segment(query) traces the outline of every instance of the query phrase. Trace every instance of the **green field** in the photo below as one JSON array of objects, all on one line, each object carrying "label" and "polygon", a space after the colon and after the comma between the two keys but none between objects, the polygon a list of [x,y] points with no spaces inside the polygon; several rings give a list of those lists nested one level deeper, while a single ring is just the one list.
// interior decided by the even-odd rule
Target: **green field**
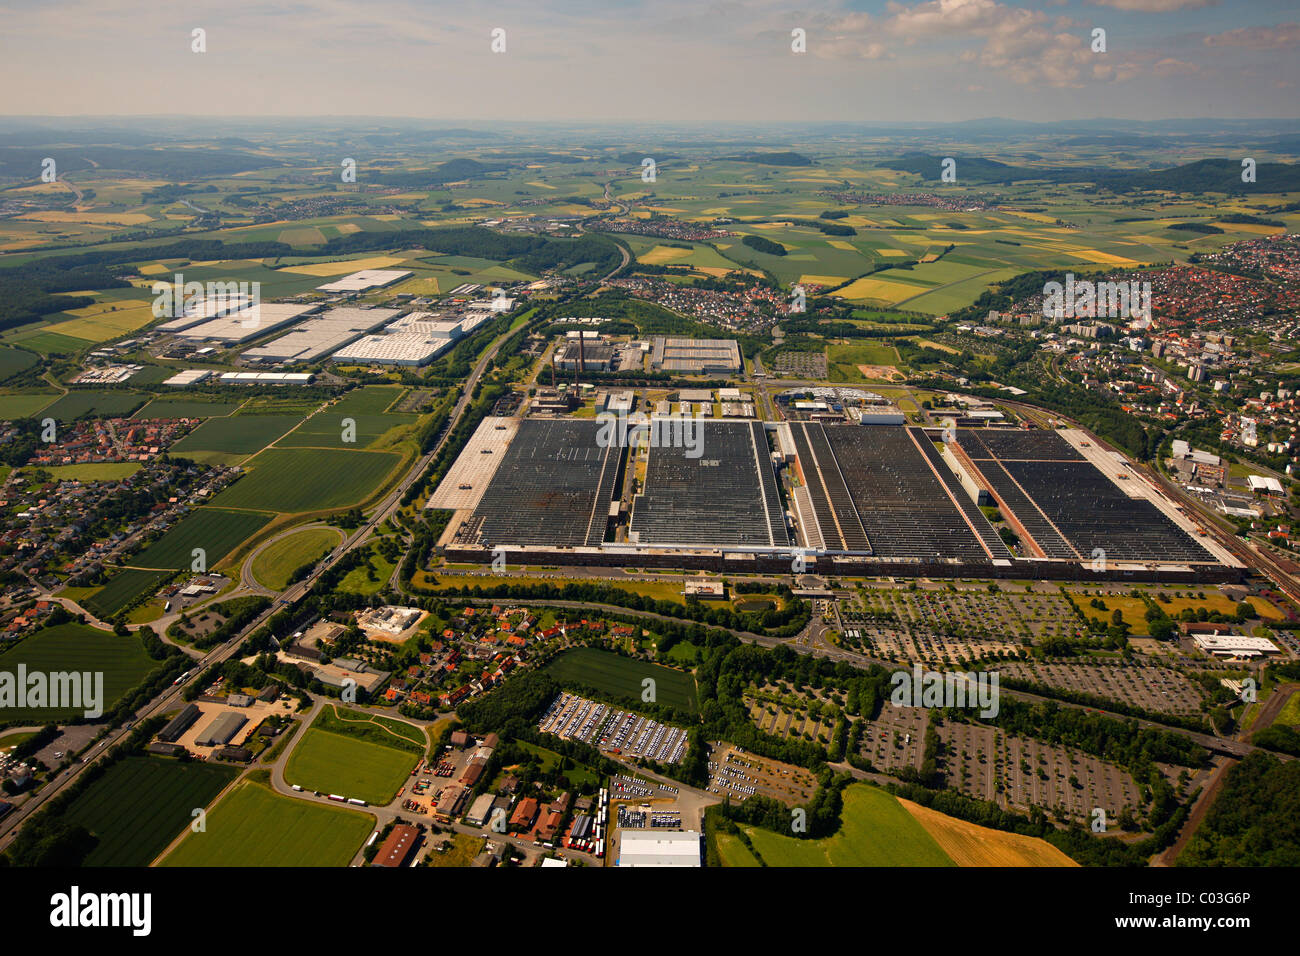
[{"label": "green field", "polygon": [[69,422],[86,417],[108,417],[125,416],[143,404],[149,396],[127,392],[76,390],[61,397],[53,404],[43,410],[44,414],[61,422]]},{"label": "green field", "polygon": [[201,762],[183,762],[147,757],[130,757],[116,763],[73,802],[64,815],[68,823],[86,827],[99,841],[82,864],[88,866],[147,866],[193,821],[192,810],[207,806],[239,774],[235,768]]},{"label": "green field", "polygon": [[[955,866],[953,862],[921,825],[890,793],[865,784],[854,784],[845,789],[841,828],[831,837],[813,840],[795,838],[756,827],[744,828],[759,856],[768,866],[840,867]],[[726,857],[727,849],[719,842],[719,850]],[[746,865],[741,857],[734,865]]]},{"label": "green field", "polygon": [[[0,420],[11,421],[17,419],[33,416],[56,399],[57,394],[52,392],[13,392],[5,394],[0,394]],[[0,355],[5,350],[0,349]]]},{"label": "green field", "polygon": [[278,795],[259,783],[243,781],[208,813],[206,832],[189,834],[159,865],[170,867],[346,867],[373,829],[374,819],[365,813],[315,804]]},{"label": "green field", "polygon": [[137,412],[134,417],[143,419],[150,418],[206,418],[229,415],[239,407],[239,403],[229,402],[158,398]]},{"label": "green field", "polygon": [[[78,623],[64,623],[38,631],[0,655],[0,671],[15,673],[19,664],[25,664],[29,671],[66,671],[103,673],[103,710],[107,710],[159,665],[145,653],[138,636],[133,635],[122,637]],[[30,708],[7,708],[0,712],[0,718],[9,723],[42,723],[81,715],[85,708]]]},{"label": "green field", "polygon": [[376,415],[382,414],[408,390],[403,386],[393,386],[371,385],[349,391],[327,410],[332,414],[337,414],[341,416]]},{"label": "green field", "polygon": [[188,451],[205,451],[232,454],[252,454],[259,451],[294,428],[300,420],[300,416],[268,414],[210,419],[173,445],[171,451],[179,456]]},{"label": "green field", "polygon": [[0,352],[0,381],[6,380],[19,372],[37,363],[38,357],[33,353],[9,347],[1,347]]},{"label": "green field", "polygon": [[384,746],[311,727],[294,747],[285,769],[285,778],[289,783],[301,785],[309,790],[361,799],[373,805],[385,805],[393,799],[419,758],[409,751]]},{"label": "green field", "polygon": [[140,462],[104,462],[55,466],[43,468],[56,481],[72,480],[87,481],[114,481],[126,478],[140,470],[144,465]]},{"label": "green field", "polygon": [[254,577],[261,585],[278,592],[288,586],[291,574],[305,564],[318,560],[340,543],[340,532],[330,528],[307,528],[273,542],[262,549],[253,560],[251,570]]},{"label": "green field", "polygon": [[[413,415],[365,414],[338,414],[333,408],[318,413],[308,419],[298,428],[277,442],[278,448],[310,447],[348,449],[362,449],[375,446],[390,429],[414,423],[417,417]],[[350,419],[352,423],[347,436],[352,441],[344,441],[343,419]]]},{"label": "green field", "polygon": [[651,678],[656,681],[655,688],[658,702],[688,713],[698,713],[694,679],[691,675],[665,667],[590,648],[577,648],[563,652],[546,665],[545,671],[561,683],[569,682],[591,687],[598,691],[624,699],[641,700],[644,678]]},{"label": "green field", "polygon": [[270,510],[289,513],[344,508],[359,504],[379,488],[401,460],[397,455],[389,453],[326,449],[276,449],[266,450],[250,463],[250,472],[216,497],[213,503],[218,506],[257,510]]},{"label": "green field", "polygon": [[254,512],[230,511],[213,508],[200,508],[187,515],[161,537],[139,553],[128,559],[132,567],[174,570],[191,569],[194,560],[193,549],[200,548],[205,551],[206,563],[205,571],[212,568],[233,549],[264,526],[272,518],[270,514]]},{"label": "green field", "polygon": [[155,591],[175,572],[168,570],[149,570],[125,568],[113,575],[101,589],[80,603],[99,619],[106,620],[115,616],[138,598]]}]

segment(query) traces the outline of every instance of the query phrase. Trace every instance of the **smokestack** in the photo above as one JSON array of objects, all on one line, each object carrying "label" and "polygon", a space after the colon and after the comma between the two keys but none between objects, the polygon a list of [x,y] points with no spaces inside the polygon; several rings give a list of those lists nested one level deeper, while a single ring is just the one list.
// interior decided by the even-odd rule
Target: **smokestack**
[{"label": "smokestack", "polygon": [[551,388],[556,390],[556,361],[555,350],[552,351],[552,359],[550,365]]},{"label": "smokestack", "polygon": [[585,335],[580,329],[579,334],[579,370],[585,374],[585,351],[584,347]]}]

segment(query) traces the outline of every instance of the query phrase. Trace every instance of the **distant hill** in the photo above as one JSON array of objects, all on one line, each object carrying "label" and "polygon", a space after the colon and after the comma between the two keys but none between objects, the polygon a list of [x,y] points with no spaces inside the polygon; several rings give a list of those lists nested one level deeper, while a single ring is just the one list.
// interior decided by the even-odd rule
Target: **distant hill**
[{"label": "distant hill", "polygon": [[[1009,184],[1014,182],[1032,180],[1062,184],[1075,183],[1093,183],[1118,192],[1137,190],[1164,189],[1179,192],[1282,192],[1300,189],[1300,166],[1280,163],[1260,163],[1257,168],[1257,183],[1249,184],[1241,182],[1241,159],[1207,159],[1161,170],[1122,170],[1093,166],[1067,167],[1046,167],[1016,166],[982,158],[956,156],[958,182],[968,183]],[[901,158],[879,162],[881,167],[913,173],[928,181],[939,181],[943,156],[910,152]]]},{"label": "distant hill", "polygon": [[198,148],[145,149],[139,148],[86,146],[43,147],[38,148],[16,147],[0,147],[0,178],[39,179],[43,157],[54,157],[60,172],[80,170],[96,167],[105,170],[134,172],[171,180],[227,175],[262,168],[284,166],[283,162],[242,151]]},{"label": "distant hill", "polygon": [[489,173],[507,170],[512,168],[510,164],[502,163],[485,163],[472,159],[458,158],[443,163],[428,170],[419,170],[407,171],[402,170],[368,173],[366,177],[367,181],[385,185],[406,188],[429,188],[451,182],[480,178]]}]

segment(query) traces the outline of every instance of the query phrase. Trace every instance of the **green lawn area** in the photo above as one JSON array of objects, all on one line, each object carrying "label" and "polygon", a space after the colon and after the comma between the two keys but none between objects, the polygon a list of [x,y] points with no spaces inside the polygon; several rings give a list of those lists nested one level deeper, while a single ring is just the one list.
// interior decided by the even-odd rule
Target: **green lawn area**
[{"label": "green lawn area", "polygon": [[188,834],[182,843],[160,863],[167,867],[346,867],[374,827],[374,817],[357,811],[315,804],[278,795],[260,783],[244,780],[209,812],[205,832]]},{"label": "green lawn area", "polygon": [[653,664],[590,648],[577,648],[563,652],[546,665],[545,670],[558,681],[588,686],[613,696],[636,701],[641,699],[644,678],[654,679],[657,701],[688,713],[698,713],[694,679],[690,674]]},{"label": "green lawn area", "polygon": [[337,591],[368,595],[376,593],[390,580],[395,566],[371,548],[367,553],[368,563],[364,563],[348,572],[336,587]]},{"label": "green lawn area", "polygon": [[279,591],[288,586],[290,577],[297,569],[310,562],[314,563],[340,543],[341,537],[337,530],[329,528],[307,528],[275,541],[263,548],[253,560],[251,570],[256,580],[269,589]]},{"label": "green lawn area", "polygon": [[[450,833],[452,844],[445,852],[430,851],[426,857],[429,866],[440,868],[468,868],[475,857],[482,851],[486,841],[482,836],[460,833]],[[436,845],[450,834],[445,833],[433,838],[430,842]]]},{"label": "green lawn area", "polygon": [[761,859],[770,866],[790,866],[813,867],[956,866],[939,845],[890,793],[865,784],[854,784],[845,789],[841,829],[831,837],[815,840],[799,839],[756,827],[744,827]]},{"label": "green lawn area", "polygon": [[725,867],[759,867],[761,864],[739,837],[729,833],[719,833],[715,839],[718,852]]},{"label": "green lawn area", "polygon": [[204,550],[206,559],[205,570],[212,568],[233,549],[264,526],[273,517],[267,513],[230,511],[213,508],[200,508],[187,515],[157,540],[127,560],[134,567],[177,570],[191,569],[194,560],[193,549],[200,548]]},{"label": "green lawn area", "polygon": [[[133,635],[123,637],[78,623],[70,622],[39,630],[0,655],[0,672],[16,673],[18,664],[25,664],[29,671],[103,672],[103,707],[105,711],[159,665],[146,654],[138,637]],[[81,714],[86,708],[14,708],[0,710],[0,716],[6,721],[34,724],[70,718]]]},{"label": "green lawn area", "polygon": [[[585,783],[599,784],[601,780],[600,775],[587,765],[571,760],[571,766],[565,770],[565,774],[568,778],[571,787],[580,787]],[[558,753],[515,738],[515,743],[523,750],[536,754],[540,759],[542,772],[547,772],[558,764],[562,758]]]},{"label": "green lawn area", "polygon": [[117,481],[131,476],[143,466],[141,462],[104,462],[56,466],[44,468],[54,481],[77,480],[85,482],[92,481]]},{"label": "green lawn area", "polygon": [[267,510],[289,513],[345,508],[359,504],[378,489],[401,461],[400,456],[389,453],[331,449],[274,449],[263,452],[249,463],[250,472],[214,498],[213,505],[240,509]]},{"label": "green lawn area", "polygon": [[150,757],[130,757],[116,763],[66,810],[65,817],[69,823],[83,826],[96,836],[98,843],[81,865],[89,866],[148,866],[192,821],[192,809],[206,806],[239,774],[235,768],[216,764],[177,761]]},{"label": "green lawn area", "polygon": [[1282,726],[1295,726],[1300,725],[1300,691],[1293,693],[1275,719],[1274,724]]},{"label": "green lawn area", "polygon": [[423,729],[404,721],[327,704],[318,715],[313,723],[315,729],[377,744],[381,746],[404,749],[421,756],[425,754],[428,745]]},{"label": "green lawn area", "polygon": [[390,802],[408,777],[418,758],[411,752],[325,731],[312,726],[292,751],[285,770],[285,780],[311,790],[365,800],[369,804],[384,805]]}]

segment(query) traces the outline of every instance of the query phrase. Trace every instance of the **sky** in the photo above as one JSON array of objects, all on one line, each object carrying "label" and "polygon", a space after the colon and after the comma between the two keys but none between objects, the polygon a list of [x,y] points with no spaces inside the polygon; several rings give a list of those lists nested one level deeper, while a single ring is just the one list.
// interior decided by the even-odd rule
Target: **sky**
[{"label": "sky", "polygon": [[[1,114],[40,116],[361,116],[488,121],[752,123],[765,121],[948,122],[996,117],[1038,121],[1090,119],[1293,118],[1300,115],[1300,4],[1293,0],[802,0],[508,0],[501,2],[410,0],[223,0],[159,4],[154,0],[0,0]],[[803,31],[806,52],[793,51],[795,30]],[[1104,30],[1105,52],[1093,51],[1097,29]],[[203,30],[204,52],[195,52],[195,30]],[[503,40],[504,51],[493,52],[493,31]]]}]

